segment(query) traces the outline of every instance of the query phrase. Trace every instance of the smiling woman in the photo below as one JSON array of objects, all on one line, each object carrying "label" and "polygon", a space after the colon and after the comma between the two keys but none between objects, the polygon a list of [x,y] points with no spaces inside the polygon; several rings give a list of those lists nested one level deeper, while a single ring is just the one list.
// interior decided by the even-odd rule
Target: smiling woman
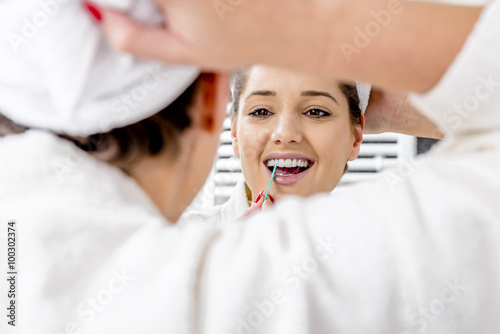
[{"label": "smiling woman", "polygon": [[359,100],[355,86],[316,78],[317,77],[282,69],[262,66],[255,66],[237,74],[235,78],[232,123],[233,148],[235,155],[241,159],[242,169],[252,200],[256,199],[260,191],[264,189],[270,177],[272,168],[278,162],[278,167],[270,193],[276,200],[285,195],[309,196],[321,192],[329,192],[334,189],[347,169],[346,162],[354,160],[358,156],[363,132],[363,116],[359,107]]},{"label": "smiling woman", "polygon": [[[347,170],[347,162],[357,159],[363,137],[364,119],[356,86],[320,78],[299,72],[265,66],[253,66],[234,73],[232,89],[233,97],[231,115],[231,127],[232,147],[235,155],[240,159],[244,180],[237,184],[230,199],[224,204],[207,211],[186,213],[185,221],[192,221],[200,218],[205,221],[214,221],[218,223],[233,221],[250,212],[256,207],[266,206],[287,195],[309,196],[333,191]],[[270,187],[268,203],[263,203],[266,190],[274,168],[278,165]]]}]

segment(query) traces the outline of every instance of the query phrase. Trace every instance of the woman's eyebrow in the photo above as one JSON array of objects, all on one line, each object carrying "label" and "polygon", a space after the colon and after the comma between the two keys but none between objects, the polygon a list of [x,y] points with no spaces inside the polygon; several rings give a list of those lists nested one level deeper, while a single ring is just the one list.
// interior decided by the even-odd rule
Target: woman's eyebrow
[{"label": "woman's eyebrow", "polygon": [[263,90],[259,91],[255,91],[249,94],[245,99],[245,101],[249,99],[250,97],[255,96],[275,96],[277,95],[275,91],[266,90]]},{"label": "woman's eyebrow", "polygon": [[339,104],[337,100],[330,94],[326,92],[320,91],[308,90],[310,91],[305,91],[301,92],[301,96],[324,96],[332,99],[337,105]]}]

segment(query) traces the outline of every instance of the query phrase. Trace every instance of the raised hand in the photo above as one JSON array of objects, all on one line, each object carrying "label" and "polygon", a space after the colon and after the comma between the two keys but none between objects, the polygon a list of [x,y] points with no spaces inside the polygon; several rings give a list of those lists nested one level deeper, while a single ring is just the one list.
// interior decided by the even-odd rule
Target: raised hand
[{"label": "raised hand", "polygon": [[408,100],[406,93],[394,91],[384,90],[377,88],[373,88],[371,93],[370,100],[368,107],[365,113],[365,127],[364,132],[368,134],[376,134],[386,132],[394,132],[423,137],[439,139],[443,138],[443,134],[435,124],[419,112]]},{"label": "raised hand", "polygon": [[[321,28],[320,16],[327,19],[327,15],[316,12],[318,8],[315,4],[318,0],[251,0],[158,0],[158,4],[163,11],[165,23],[163,27],[153,27],[136,23],[129,17],[120,12],[96,6],[102,15],[102,25],[110,41],[115,48],[142,57],[155,59],[170,63],[194,64],[209,69],[229,69],[253,63],[267,63],[294,66],[296,55],[307,52],[310,66],[316,66],[321,56],[320,50],[325,48],[325,29]],[[289,52],[296,49],[295,55]]]}]

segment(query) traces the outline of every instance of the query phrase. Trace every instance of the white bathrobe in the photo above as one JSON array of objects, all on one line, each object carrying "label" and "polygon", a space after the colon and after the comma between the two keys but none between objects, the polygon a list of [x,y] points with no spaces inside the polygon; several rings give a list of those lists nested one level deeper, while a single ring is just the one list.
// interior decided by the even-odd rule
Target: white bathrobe
[{"label": "white bathrobe", "polygon": [[195,210],[185,212],[177,223],[181,225],[197,223],[212,224],[216,226],[221,226],[222,224],[234,222],[243,218],[245,211],[251,207],[247,197],[245,181],[242,179],[236,184],[230,197],[225,203],[218,205],[206,210],[193,209]]},{"label": "white bathrobe", "polygon": [[[8,318],[2,315],[1,333],[60,333],[215,333],[371,333],[498,333],[500,329],[500,111],[500,0],[485,12],[466,45],[439,84],[430,92],[422,96],[412,95],[412,102],[439,124],[450,138],[419,161],[409,161],[398,169],[381,175],[375,181],[357,186],[340,194],[316,196],[308,200],[297,198],[283,199],[275,208],[253,216],[242,223],[219,227],[196,224],[179,227],[166,222],[137,184],[117,169],[94,160],[71,144],[50,134],[35,130],[0,139],[0,231],[3,235],[0,251],[0,267],[6,276],[7,224],[10,219],[16,221],[17,245],[16,328],[7,325]],[[4,275],[0,284],[3,304],[9,287]]]}]

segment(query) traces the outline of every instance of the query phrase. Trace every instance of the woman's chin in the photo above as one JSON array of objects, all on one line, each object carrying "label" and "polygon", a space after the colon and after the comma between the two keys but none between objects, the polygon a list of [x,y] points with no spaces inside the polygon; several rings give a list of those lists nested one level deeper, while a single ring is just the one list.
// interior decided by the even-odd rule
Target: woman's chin
[{"label": "woman's chin", "polygon": [[276,196],[274,193],[273,197],[276,201],[284,197],[292,196],[307,197],[312,195],[312,193],[307,189],[303,187],[302,188],[300,184],[296,183],[294,184],[288,185],[285,187],[280,187],[279,191],[276,192]]}]

